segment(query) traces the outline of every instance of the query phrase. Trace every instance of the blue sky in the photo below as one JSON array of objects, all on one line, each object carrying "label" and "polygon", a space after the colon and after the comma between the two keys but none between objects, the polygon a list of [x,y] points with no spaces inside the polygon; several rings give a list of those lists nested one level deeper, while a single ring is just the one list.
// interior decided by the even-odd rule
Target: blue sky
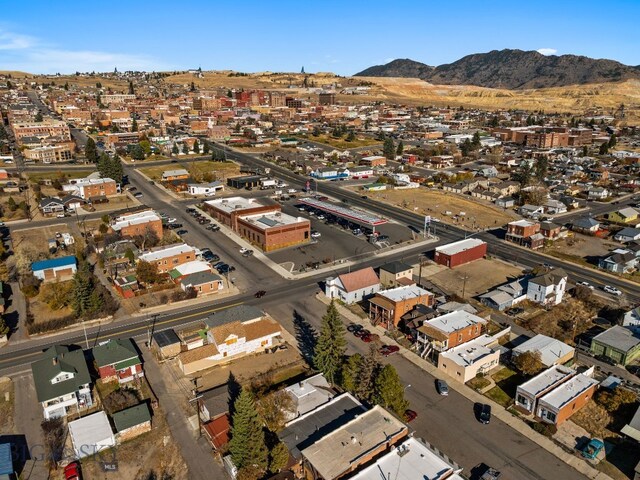
[{"label": "blue sky", "polygon": [[469,54],[505,48],[512,48],[613,59],[631,65],[640,65],[640,38],[637,21],[640,17],[640,0],[582,1],[494,1],[366,0],[348,1],[267,1],[249,0],[233,2],[175,0],[90,2],[38,0],[0,0],[0,68],[42,73],[119,70],[165,70],[195,68],[246,71],[299,71],[303,64],[307,72],[331,71],[348,76],[368,67],[398,58],[409,58],[432,65],[449,63]]}]

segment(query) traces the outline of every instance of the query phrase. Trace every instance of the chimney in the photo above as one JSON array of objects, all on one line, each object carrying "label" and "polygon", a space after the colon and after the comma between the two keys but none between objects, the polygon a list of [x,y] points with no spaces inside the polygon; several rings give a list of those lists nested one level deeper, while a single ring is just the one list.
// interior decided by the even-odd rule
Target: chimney
[{"label": "chimney", "polygon": [[58,359],[57,357],[53,357],[52,359],[52,363],[54,366],[58,364]]}]

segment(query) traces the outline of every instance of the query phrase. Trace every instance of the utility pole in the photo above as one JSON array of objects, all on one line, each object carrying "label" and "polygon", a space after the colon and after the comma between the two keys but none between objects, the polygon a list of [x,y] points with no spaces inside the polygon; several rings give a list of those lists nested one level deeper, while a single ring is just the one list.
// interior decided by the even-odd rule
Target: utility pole
[{"label": "utility pole", "polygon": [[202,395],[198,393],[198,381],[200,377],[196,377],[193,379],[194,385],[193,394],[193,398],[189,400],[189,403],[195,403],[197,419],[198,421],[198,439],[202,434],[202,423],[200,415],[200,400],[202,399]]},{"label": "utility pole", "polygon": [[85,340],[86,345],[86,349],[89,350],[90,347],[89,346],[88,338],[86,328],[85,321],[83,318],[82,323]]},{"label": "utility pole", "polygon": [[465,292],[467,279],[470,278],[468,277],[470,276],[465,274],[462,278],[463,282],[462,295],[463,300],[465,297]]}]

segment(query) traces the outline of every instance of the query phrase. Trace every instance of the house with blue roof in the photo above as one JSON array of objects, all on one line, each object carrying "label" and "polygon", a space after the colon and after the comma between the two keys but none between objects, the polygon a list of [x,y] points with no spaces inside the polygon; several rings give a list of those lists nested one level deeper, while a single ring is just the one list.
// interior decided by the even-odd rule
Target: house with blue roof
[{"label": "house with blue roof", "polygon": [[8,443],[0,444],[0,480],[11,480],[15,478],[15,473],[12,456],[11,445]]},{"label": "house with blue roof", "polygon": [[77,270],[77,260],[75,256],[71,255],[68,256],[33,262],[31,268],[34,276],[44,282],[70,280]]}]

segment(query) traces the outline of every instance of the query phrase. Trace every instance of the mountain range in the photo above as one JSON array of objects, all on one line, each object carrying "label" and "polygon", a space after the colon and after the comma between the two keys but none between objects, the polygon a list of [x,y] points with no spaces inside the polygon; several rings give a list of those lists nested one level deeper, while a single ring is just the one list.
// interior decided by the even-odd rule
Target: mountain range
[{"label": "mountain range", "polygon": [[452,63],[434,67],[409,59],[396,59],[384,65],[373,66],[360,72],[354,76],[385,77],[399,77],[418,78],[433,84],[456,85],[470,85],[493,88],[522,89],[555,87],[572,85],[621,81],[631,79],[640,79],[640,66],[628,66],[616,61],[605,59],[593,59],[585,56],[567,55],[543,55],[536,51],[528,51],[509,49],[505,49],[468,55]]}]

